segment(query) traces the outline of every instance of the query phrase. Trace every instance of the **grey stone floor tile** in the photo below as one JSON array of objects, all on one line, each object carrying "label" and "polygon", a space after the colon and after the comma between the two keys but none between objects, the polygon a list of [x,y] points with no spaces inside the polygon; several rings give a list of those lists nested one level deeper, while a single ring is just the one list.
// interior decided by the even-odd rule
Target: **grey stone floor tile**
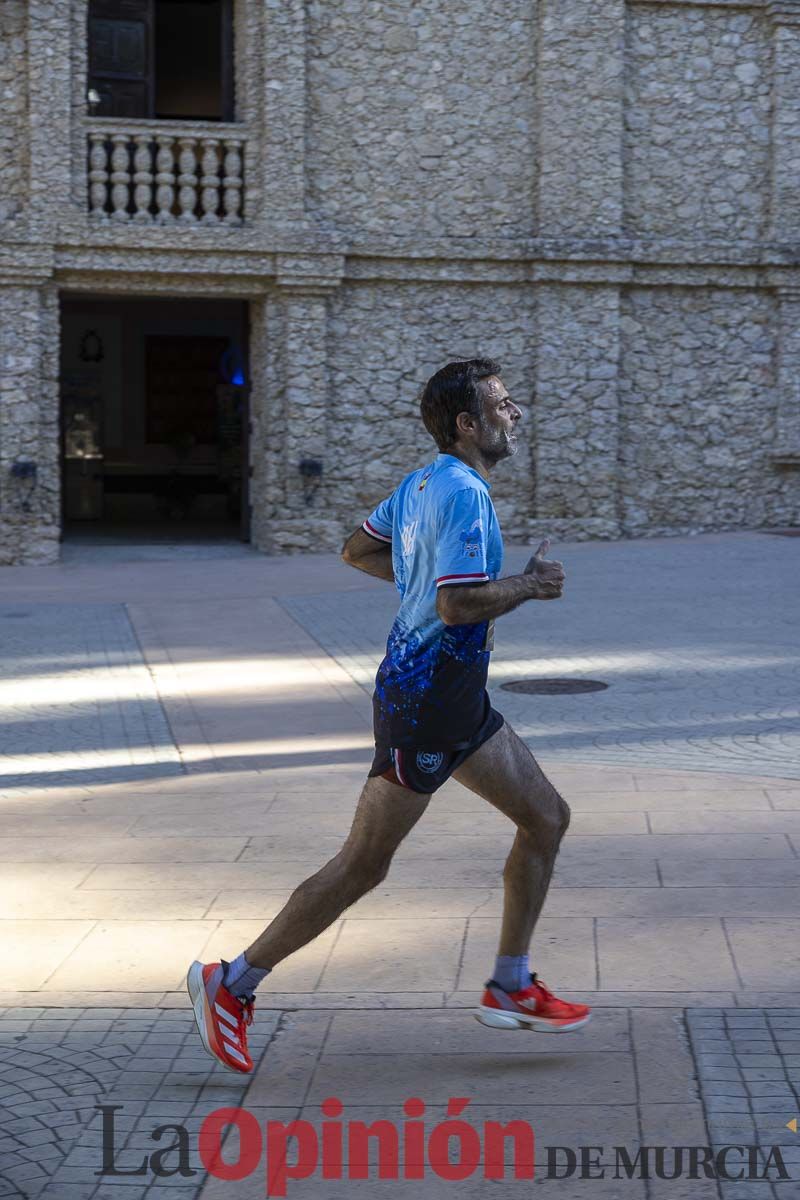
[{"label": "grey stone floor tile", "polygon": [[746,1183],[720,1183],[720,1192],[721,1200],[774,1200],[774,1195],[772,1191],[772,1185],[766,1181],[754,1181]]},{"label": "grey stone floor tile", "polygon": [[746,1114],[750,1112],[752,1108],[749,1098],[739,1098],[710,1096],[703,1087],[704,1102],[708,1112],[712,1114],[727,1113]]},{"label": "grey stone floor tile", "polygon": [[738,1117],[711,1114],[708,1118],[708,1133],[713,1144],[753,1144],[756,1137],[756,1128],[751,1119],[743,1117]]},{"label": "grey stone floor tile", "polygon": [[747,1082],[747,1092],[752,1098],[784,1097],[788,1100],[792,1099],[793,1095],[792,1090],[787,1083],[770,1081],[765,1082],[759,1081]]}]

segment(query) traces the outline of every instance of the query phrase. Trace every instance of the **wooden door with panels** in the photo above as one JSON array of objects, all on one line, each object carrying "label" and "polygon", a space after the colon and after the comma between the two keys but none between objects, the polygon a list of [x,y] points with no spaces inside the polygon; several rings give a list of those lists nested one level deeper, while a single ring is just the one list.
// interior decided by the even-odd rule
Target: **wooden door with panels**
[{"label": "wooden door with panels", "polygon": [[88,14],[88,88],[98,94],[100,101],[89,106],[93,116],[138,119],[234,121],[232,31],[232,0],[90,0]]}]

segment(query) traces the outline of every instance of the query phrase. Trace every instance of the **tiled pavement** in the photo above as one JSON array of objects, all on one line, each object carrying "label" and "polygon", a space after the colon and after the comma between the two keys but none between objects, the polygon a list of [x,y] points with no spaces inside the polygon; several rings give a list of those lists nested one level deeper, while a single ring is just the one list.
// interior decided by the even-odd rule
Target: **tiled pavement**
[{"label": "tiled pavement", "polygon": [[[480,1135],[487,1121],[524,1121],[535,1131],[535,1182],[514,1180],[511,1148],[506,1153],[508,1195],[520,1197],[543,1184],[563,1200],[576,1194],[601,1196],[789,1200],[800,1186],[800,1137],[786,1128],[798,1105],[798,1074],[790,1053],[800,1027],[800,1010],[691,1009],[679,1011],[609,1007],[598,1010],[593,1025],[554,1047],[549,1039],[485,1031],[461,1011],[375,1011],[262,1012],[251,1040],[260,1069],[250,1084],[209,1065],[192,1032],[191,1018],[183,1011],[139,1009],[11,1010],[0,1018],[0,1090],[6,1110],[0,1133],[0,1196],[68,1200],[150,1200],[158,1197],[253,1200],[264,1195],[267,1158],[260,1153],[257,1170],[240,1182],[207,1177],[198,1152],[198,1131],[209,1114],[227,1106],[243,1108],[256,1123],[306,1121],[321,1137],[322,1101],[335,1096],[341,1103],[340,1125],[346,1135],[354,1122],[390,1121],[408,1138],[404,1102],[415,1095],[424,1101],[425,1139],[445,1118],[453,1095],[469,1100],[463,1115]],[[763,1156],[778,1144],[790,1181],[723,1184],[705,1180],[627,1179],[619,1165],[619,1146],[634,1160],[640,1146],[761,1146]],[[291,1196],[411,1196],[408,1184],[377,1183],[374,1145],[364,1161],[344,1138],[343,1181],[321,1185],[318,1173],[287,1185]],[[549,1148],[591,1146],[606,1179],[547,1179],[551,1154],[563,1172],[566,1152]],[[416,1195],[450,1196],[454,1183],[438,1178],[429,1160]],[[128,1175],[98,1174],[112,1164],[104,1159],[103,1109],[113,1109],[113,1169]],[[165,1150],[160,1174],[136,1175],[150,1155]],[[178,1159],[173,1128],[153,1136],[165,1124],[186,1129],[186,1155]],[[371,1180],[347,1178],[353,1165],[365,1161],[371,1166]],[[226,1143],[225,1158],[236,1162],[238,1148],[233,1138]],[[467,1191],[482,1181],[482,1156]],[[733,1173],[747,1160],[734,1154],[729,1166]]]},{"label": "tiled pavement", "polygon": [[[213,556],[115,562],[113,571],[74,555],[66,568],[4,569],[5,606],[31,612],[42,641],[11,656],[36,687],[10,692],[20,727],[72,756],[60,786],[44,787],[42,761],[18,759],[0,796],[0,960],[3,964],[0,1094],[8,1109],[0,1156],[10,1155],[8,1194],[37,1196],[54,1163],[62,1173],[40,1193],[57,1200],[143,1195],[139,1177],[98,1178],[97,1130],[81,1126],[100,1093],[124,1103],[119,1118],[152,1153],[152,1125],[188,1117],[195,1126],[220,1103],[244,1103],[262,1118],[320,1120],[319,1101],[337,1094],[352,1120],[357,1110],[397,1118],[404,1099],[419,1094],[439,1121],[449,1096],[469,1096],[475,1121],[498,1109],[530,1119],[539,1145],[706,1144],[717,1099],[696,1090],[737,1081],[704,1078],[683,1034],[683,1014],[717,1019],[734,1012],[776,1030],[798,998],[800,791],[793,770],[794,738],[772,722],[771,668],[779,701],[797,661],[790,616],[774,596],[790,587],[798,545],[786,539],[738,536],[562,548],[580,604],[563,610],[567,658],[531,660],[559,606],[526,606],[502,626],[521,673],[603,673],[620,699],[612,751],[599,734],[613,727],[591,707],[569,733],[566,710],[543,707],[553,744],[539,759],[573,806],[573,822],[535,943],[536,965],[560,990],[585,997],[598,1008],[595,1023],[564,1044],[482,1030],[468,1014],[494,951],[509,830],[505,820],[454,782],[446,785],[402,848],[386,883],[279,970],[260,993],[259,1039],[271,1040],[249,1092],[199,1059],[181,980],[190,958],[234,953],[279,909],[291,887],[334,852],[346,831],[370,755],[370,700],[330,630],[360,623],[369,648],[372,616],[388,601],[388,585],[356,577],[328,555],[280,561],[227,553],[222,571]],[[393,1197],[485,1194],[493,1186],[511,1197],[546,1187],[559,1197],[716,1197],[710,1181],[544,1180],[541,1165],[535,1182],[445,1181],[293,1183],[288,1195]],[[763,635],[748,601],[720,599],[731,592],[733,561],[774,581],[769,597],[759,596]],[[203,1198],[263,1196],[263,1174],[242,1184],[209,1182]],[[742,1075],[741,1086],[769,1084],[784,1124],[797,1114],[780,1078]],[[196,1194],[204,1178],[145,1180],[147,1195]],[[124,645],[104,669],[86,661],[100,622],[106,645]],[[743,728],[739,695],[760,696],[755,741]],[[764,1185],[737,1184],[724,1200],[773,1195]],[[696,737],[709,703],[719,726],[712,740]],[[75,675],[85,683],[80,721],[70,720]],[[148,726],[123,701],[132,695],[154,715]],[[792,1083],[791,1039],[775,1042]],[[117,724],[98,742],[90,713]],[[499,692],[498,703],[518,728],[512,693]],[[34,1053],[48,1056],[29,1083],[23,1073]],[[681,554],[688,554],[693,596],[681,582]],[[150,754],[156,774],[142,779],[139,752]],[[794,1200],[795,1180],[776,1186],[778,1200]],[[624,622],[636,653],[620,658]],[[132,652],[124,605],[145,659]],[[647,679],[651,652],[662,656],[657,679]],[[580,646],[602,645],[603,654],[580,659]],[[57,633],[47,652],[48,616]],[[667,720],[677,702],[683,723]]]},{"label": "tiled pavement", "polygon": [[[701,1094],[706,1113],[709,1145],[716,1148],[726,1145],[760,1146],[761,1161],[765,1163],[773,1147],[778,1147],[790,1181],[779,1180],[777,1172],[772,1173],[774,1195],[781,1200],[800,1195],[800,1134],[788,1126],[800,1116],[800,1007],[765,1009],[689,1009],[686,1016]],[[754,1197],[770,1193],[763,1184],[750,1184]],[[730,1186],[722,1195],[740,1193],[745,1200],[745,1188]]]},{"label": "tiled pavement", "polygon": [[[113,1165],[121,1172],[139,1169],[145,1149],[151,1154],[171,1144],[173,1136],[155,1142],[150,1134],[160,1124],[181,1123],[191,1135],[190,1164],[202,1182],[203,1175],[196,1148],[196,1132],[206,1113],[216,1108],[241,1103],[248,1081],[216,1068],[197,1041],[192,1015],[180,1010],[105,1008],[79,1009],[24,1008],[5,1010],[0,1016],[0,1197],[51,1197],[55,1200],[83,1200],[116,1185],[120,1195],[132,1200],[158,1194],[158,1177],[94,1178],[103,1168],[103,1108],[114,1108]],[[258,1062],[278,1025],[280,1013],[264,1014],[251,1039],[254,1060]],[[198,1183],[188,1193],[197,1194]]]},{"label": "tiled pavement", "polygon": [[[489,680],[493,700],[538,755],[561,760],[800,778],[800,705],[798,695],[797,587],[800,574],[800,541],[755,533],[688,538],[553,546],[551,557],[563,559],[567,575],[565,595],[558,605],[526,605],[505,616],[498,626]],[[345,607],[330,603],[326,594],[283,597],[281,602],[369,694],[397,604],[393,590],[355,594]],[[589,694],[547,696],[523,695],[500,688],[510,680],[542,677],[595,679],[608,684],[608,690]],[[510,549],[504,571],[520,570],[528,554]],[[748,579],[765,581],[751,588]]]},{"label": "tiled pavement", "polygon": [[180,759],[155,688],[123,604],[18,604],[0,603],[0,639],[3,667],[0,682],[0,750],[3,788],[104,783],[113,777],[114,768],[123,767],[129,779],[181,774]]}]

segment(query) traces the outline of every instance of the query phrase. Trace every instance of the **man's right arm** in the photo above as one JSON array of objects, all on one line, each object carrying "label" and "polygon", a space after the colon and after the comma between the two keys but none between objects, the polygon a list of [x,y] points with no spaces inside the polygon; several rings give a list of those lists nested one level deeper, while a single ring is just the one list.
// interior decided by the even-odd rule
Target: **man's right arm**
[{"label": "man's right arm", "polygon": [[437,613],[446,625],[473,624],[500,616],[514,609],[527,600],[533,599],[546,600],[560,598],[565,577],[561,563],[545,561],[544,557],[550,546],[549,539],[545,539],[520,575],[469,586],[440,586],[437,596]]}]

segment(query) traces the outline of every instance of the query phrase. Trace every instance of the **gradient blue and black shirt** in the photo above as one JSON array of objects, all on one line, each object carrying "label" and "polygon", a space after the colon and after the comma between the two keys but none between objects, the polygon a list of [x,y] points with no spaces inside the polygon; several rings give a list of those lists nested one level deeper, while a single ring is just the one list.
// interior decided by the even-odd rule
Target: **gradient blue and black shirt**
[{"label": "gradient blue and black shirt", "polygon": [[474,469],[453,455],[440,452],[431,464],[406,476],[391,496],[381,502],[362,525],[370,536],[391,545],[395,580],[402,602],[388,638],[386,653],[377,673],[374,705],[376,732],[391,746],[415,746],[434,749],[466,746],[482,723],[488,701],[485,691],[494,622],[446,626],[437,614],[436,597],[439,588],[480,584],[497,578],[502,565],[503,545],[498,521],[490,496],[490,484]]}]

